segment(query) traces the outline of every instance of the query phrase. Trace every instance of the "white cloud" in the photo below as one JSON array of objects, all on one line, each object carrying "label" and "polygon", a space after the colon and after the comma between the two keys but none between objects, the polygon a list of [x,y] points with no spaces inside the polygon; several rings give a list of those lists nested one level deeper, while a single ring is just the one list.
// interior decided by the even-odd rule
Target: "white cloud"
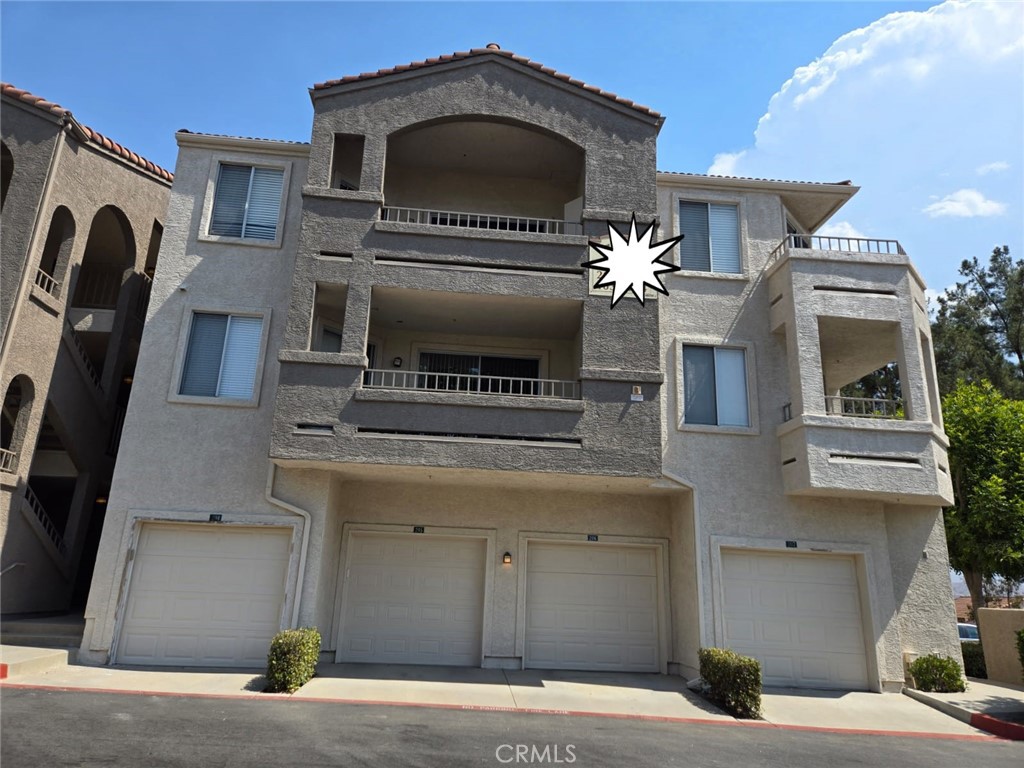
[{"label": "white cloud", "polygon": [[1004,171],[1009,169],[1010,165],[1004,161],[996,161],[979,166],[976,170],[977,175],[986,175],[990,173],[995,173]]},{"label": "white cloud", "polygon": [[923,212],[933,218],[950,216],[955,217],[966,218],[996,216],[1004,213],[1006,209],[1006,204],[987,199],[982,193],[974,189],[961,189],[924,208]]},{"label": "white cloud", "polygon": [[735,175],[735,168],[744,155],[746,151],[741,151],[736,153],[720,153],[715,155],[712,165],[708,169],[707,173],[713,175],[719,175],[726,176]]},{"label": "white cloud", "polygon": [[838,221],[827,223],[818,230],[817,234],[824,236],[840,237],[847,238],[867,238],[868,236],[856,228],[849,221]]},{"label": "white cloud", "polygon": [[[872,237],[897,239],[905,246],[927,282],[943,286],[955,279],[955,269],[966,254],[984,252],[983,242],[1006,241],[1015,249],[1024,248],[1024,231],[1016,221],[1024,219],[1024,163],[992,161],[1019,156],[1024,119],[1010,98],[994,105],[991,95],[1024,93],[1024,3],[947,1],[922,10],[893,13],[839,37],[818,58],[798,68],[777,90],[757,124],[751,145],[716,155],[709,172],[743,176],[832,182],[849,178],[862,189],[837,215],[846,222],[870,222]],[[954,192],[941,199],[927,196],[936,189]],[[980,173],[985,174],[984,194],[976,190]]]}]

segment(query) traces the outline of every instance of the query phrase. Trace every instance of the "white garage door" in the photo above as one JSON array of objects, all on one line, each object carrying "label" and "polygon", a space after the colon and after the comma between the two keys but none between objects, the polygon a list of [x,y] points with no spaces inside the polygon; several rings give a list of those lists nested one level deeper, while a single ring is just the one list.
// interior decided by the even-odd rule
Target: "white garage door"
[{"label": "white garage door", "polygon": [[656,550],[652,548],[590,544],[562,544],[530,542],[528,546],[525,646],[525,665],[534,668],[660,672],[658,648],[658,587]]},{"label": "white garage door", "polygon": [[831,555],[775,554],[724,549],[722,556],[725,646],[761,661],[764,685],[861,690],[868,689],[867,668],[855,561],[852,557]]},{"label": "white garage door", "polygon": [[292,529],[272,528],[236,528],[209,525],[145,524],[140,534],[116,657],[118,662],[154,665],[212,666],[265,666],[270,640],[280,628]]},{"label": "white garage door", "polygon": [[346,588],[341,637],[337,654],[337,661],[474,666],[481,665],[482,622],[485,576],[486,540],[469,537],[442,538],[423,535],[396,535],[352,533],[346,571]]}]

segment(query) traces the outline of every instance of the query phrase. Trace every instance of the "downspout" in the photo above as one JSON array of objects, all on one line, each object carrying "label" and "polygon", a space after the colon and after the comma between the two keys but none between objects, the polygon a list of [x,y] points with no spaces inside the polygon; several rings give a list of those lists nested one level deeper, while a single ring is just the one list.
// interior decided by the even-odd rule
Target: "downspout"
[{"label": "downspout", "polygon": [[308,512],[273,495],[273,489],[277,466],[271,459],[268,468],[268,474],[265,492],[265,499],[271,504],[303,518],[303,530],[299,558],[295,597],[291,620],[291,627],[295,629],[298,625],[298,618],[304,580],[304,576],[311,526],[311,516]]}]

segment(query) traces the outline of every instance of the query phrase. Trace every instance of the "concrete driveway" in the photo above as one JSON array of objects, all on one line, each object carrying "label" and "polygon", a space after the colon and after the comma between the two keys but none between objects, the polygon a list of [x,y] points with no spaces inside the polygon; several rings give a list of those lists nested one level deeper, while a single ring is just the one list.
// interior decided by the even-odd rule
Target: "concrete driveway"
[{"label": "concrete driveway", "polygon": [[[449,709],[583,715],[729,725],[737,721],[686,688],[683,678],[662,675],[528,670],[503,670],[441,667],[338,664],[320,664],[317,676],[290,697],[261,693],[265,682],[259,670],[232,670],[65,666],[43,673],[23,674],[1,684],[6,687],[58,688],[93,691],[258,699],[271,702],[276,698],[311,701],[442,708]],[[751,727],[931,735],[942,738],[990,738],[971,726],[903,695],[778,689],[767,689],[763,695],[764,721],[738,721]]]}]

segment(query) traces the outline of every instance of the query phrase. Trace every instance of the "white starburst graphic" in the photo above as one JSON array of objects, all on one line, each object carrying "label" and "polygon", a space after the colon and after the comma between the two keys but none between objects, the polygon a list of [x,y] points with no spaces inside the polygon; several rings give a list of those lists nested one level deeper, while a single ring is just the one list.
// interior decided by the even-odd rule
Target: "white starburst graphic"
[{"label": "white starburst graphic", "polygon": [[682,235],[652,244],[655,226],[653,221],[642,233],[638,234],[635,212],[631,218],[628,236],[624,236],[608,221],[610,245],[591,242],[590,246],[601,254],[599,258],[583,263],[585,267],[602,272],[600,279],[595,283],[595,287],[612,287],[612,309],[627,292],[631,292],[643,305],[645,301],[645,288],[648,287],[664,295],[669,294],[659,275],[666,272],[678,271],[679,267],[667,262],[661,261],[661,257],[668,252],[682,239]]}]

